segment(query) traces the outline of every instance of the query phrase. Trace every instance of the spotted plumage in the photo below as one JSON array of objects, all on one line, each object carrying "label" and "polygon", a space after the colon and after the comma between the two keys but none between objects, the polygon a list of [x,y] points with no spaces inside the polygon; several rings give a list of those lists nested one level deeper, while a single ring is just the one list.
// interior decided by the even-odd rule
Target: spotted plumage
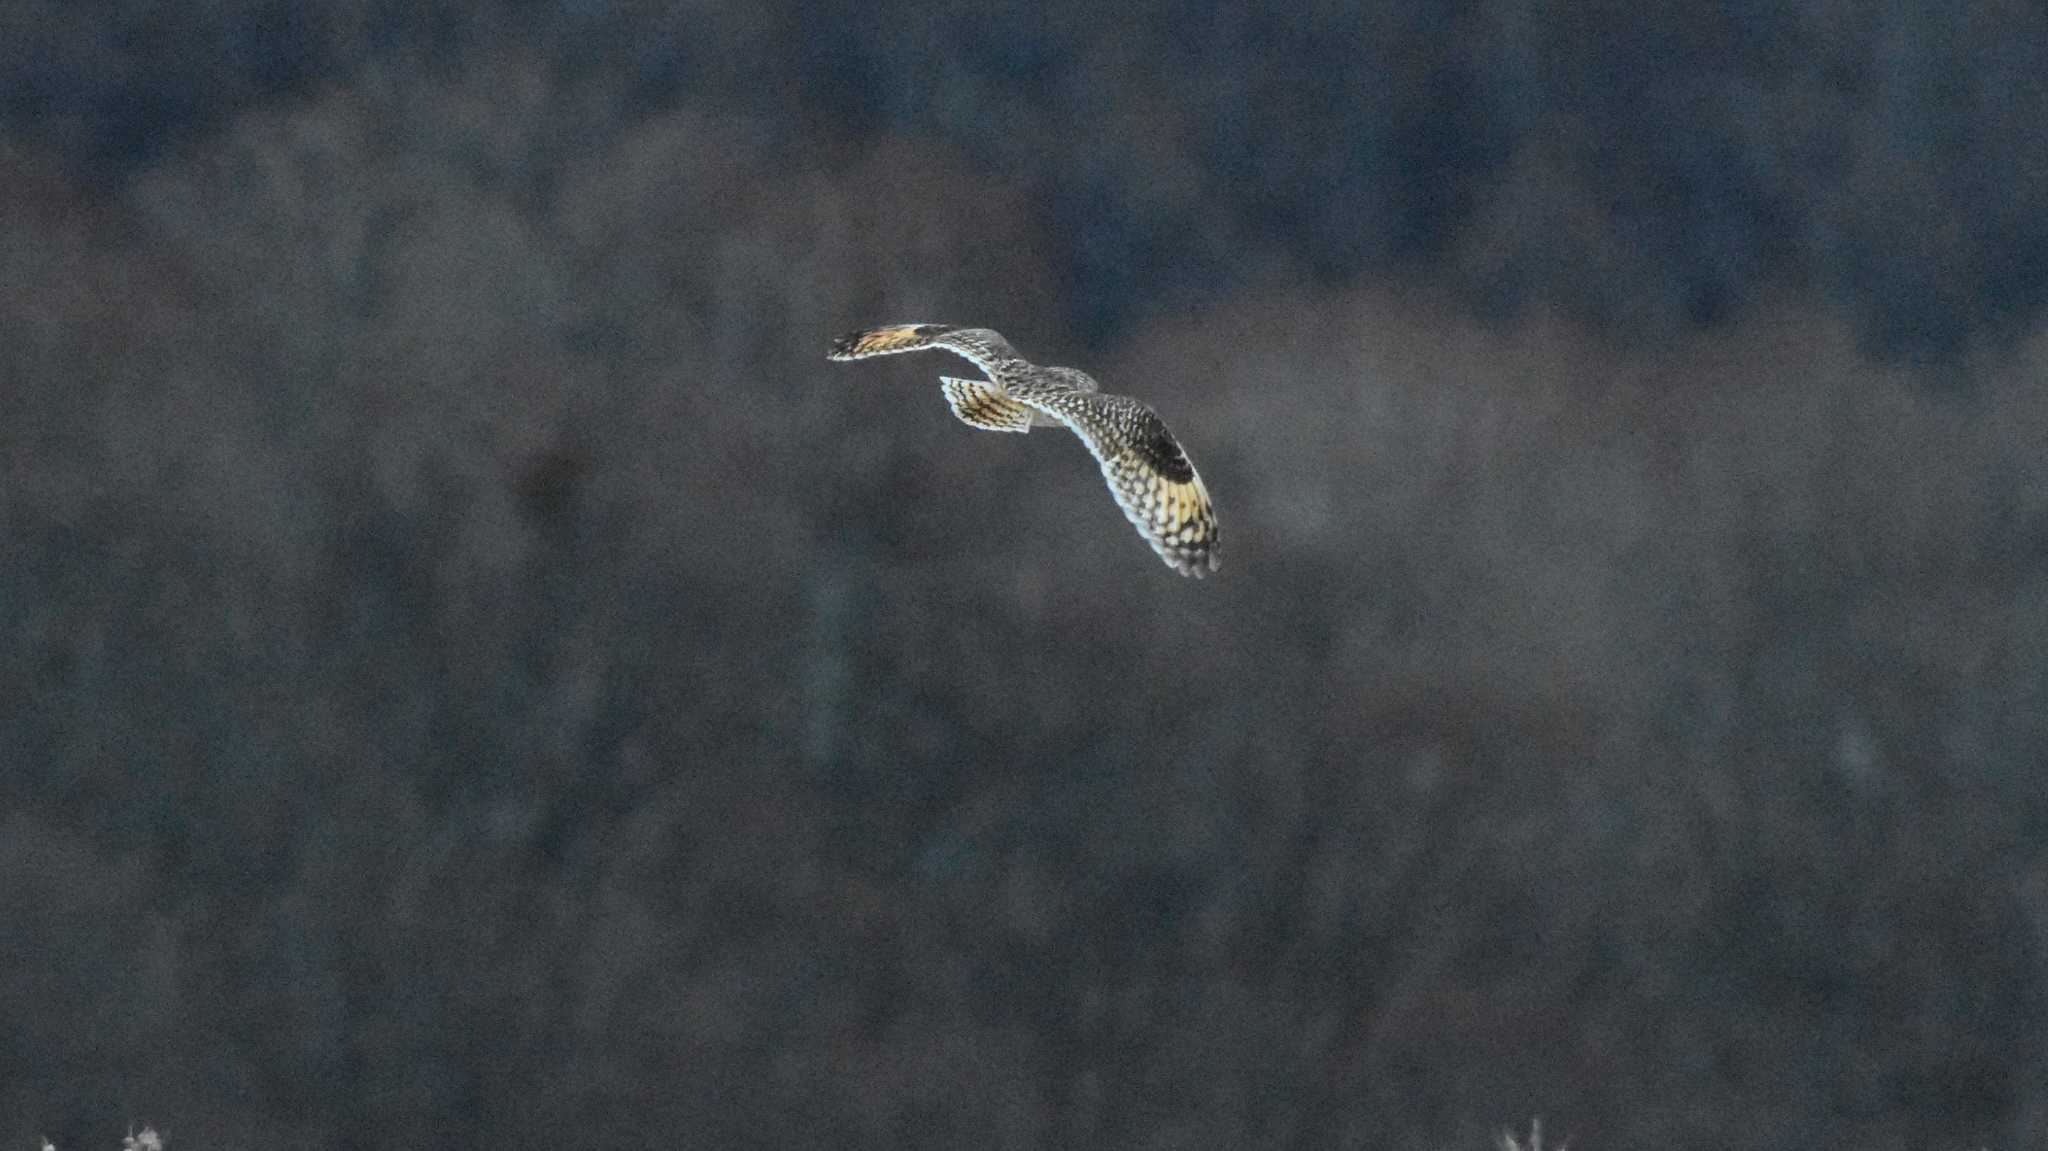
[{"label": "spotted plumage", "polygon": [[1129,397],[1102,393],[1094,380],[1077,369],[1031,365],[995,331],[933,324],[902,324],[854,332],[833,342],[828,359],[847,360],[933,348],[951,351],[974,363],[988,378],[980,381],[941,377],[941,390],[956,416],[971,426],[990,431],[1028,432],[1032,426],[1064,425],[1074,432],[1095,456],[1116,502],[1163,560],[1184,575],[1200,576],[1217,568],[1217,525],[1206,488],[1179,443],[1149,407]]}]

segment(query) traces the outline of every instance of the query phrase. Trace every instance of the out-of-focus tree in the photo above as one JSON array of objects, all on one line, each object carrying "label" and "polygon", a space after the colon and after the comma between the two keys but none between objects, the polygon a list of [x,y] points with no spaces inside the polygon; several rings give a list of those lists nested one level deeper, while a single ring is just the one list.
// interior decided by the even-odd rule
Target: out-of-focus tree
[{"label": "out-of-focus tree", "polygon": [[[1233,12],[1182,0],[1118,10],[1070,1],[936,13],[914,4],[809,5],[801,14],[701,5],[541,3],[284,5],[270,0],[220,0],[176,13],[133,0],[82,7],[29,2],[0,18],[0,123],[60,156],[96,188],[118,187],[182,144],[205,138],[260,104],[388,77],[474,73],[504,59],[500,85],[477,83],[471,125],[572,130],[526,155],[492,144],[458,153],[558,173],[560,155],[625,122],[709,114],[802,164],[894,136],[949,148],[970,178],[1013,187],[1045,224],[1043,262],[1061,279],[1060,322],[1098,346],[1142,316],[1217,303],[1278,269],[1327,284],[1416,278],[1456,288],[1464,305],[1496,318],[1553,306],[1616,334],[1665,335],[1716,323],[1790,292],[1849,308],[1872,349],[1925,362],[1956,357],[1977,334],[2017,337],[2048,294],[2048,233],[2038,221],[2043,15],[2025,4],[1845,6],[1818,0],[1645,13],[1633,6],[1512,0]],[[540,91],[557,104],[546,116],[504,114]]]},{"label": "out-of-focus tree", "polygon": [[[112,180],[14,143],[0,160],[0,528],[4,528],[0,717],[0,996],[0,1136],[75,1145],[115,1107],[177,1123],[194,1143],[633,1142],[655,1129],[774,1146],[1253,1144],[1433,1146],[1539,1110],[1590,1146],[2032,1145],[2041,1141],[2044,645],[2041,341],[1959,355],[1937,371],[1871,362],[1855,337],[1873,278],[1828,273],[1959,186],[2022,163],[2020,123],[1902,94],[1888,107],[1978,124],[1983,167],[1891,169],[1863,99],[1876,24],[1746,8],[1664,16],[1526,4],[1281,17],[1000,7],[979,24],[866,9],[798,20],[595,6],[352,7],[331,68],[285,99],[223,100]],[[938,402],[939,357],[824,364],[837,330],[905,318],[996,323],[1038,360],[1079,364],[1156,405],[1198,458],[1225,517],[1225,570],[1201,585],[1175,580],[1135,541],[1071,436],[974,433]],[[2029,223],[1961,221],[1899,260],[1968,299],[2003,227],[2024,287]],[[2029,57],[1972,17],[1941,50],[1898,37],[1901,66],[1959,56],[2015,83]],[[1753,302],[1821,287],[1847,314]],[[1321,69],[1299,90],[1273,64],[1299,55]],[[1212,305],[1144,321],[1145,299]],[[745,66],[771,47],[799,80]]]}]

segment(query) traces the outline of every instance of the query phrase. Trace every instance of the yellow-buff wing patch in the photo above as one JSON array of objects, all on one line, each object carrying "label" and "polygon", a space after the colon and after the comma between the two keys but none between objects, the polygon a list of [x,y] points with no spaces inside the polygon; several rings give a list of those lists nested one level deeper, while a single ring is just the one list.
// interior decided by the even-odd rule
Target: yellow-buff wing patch
[{"label": "yellow-buff wing patch", "polygon": [[1025,433],[1031,429],[1033,410],[1010,398],[999,389],[983,381],[941,377],[941,389],[954,413],[961,421],[975,428],[992,431]]}]

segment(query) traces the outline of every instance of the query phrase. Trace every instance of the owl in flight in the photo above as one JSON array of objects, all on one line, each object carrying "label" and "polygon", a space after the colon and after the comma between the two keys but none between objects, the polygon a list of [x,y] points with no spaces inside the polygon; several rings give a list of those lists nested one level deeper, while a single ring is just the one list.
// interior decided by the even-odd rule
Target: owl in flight
[{"label": "owl in flight", "polygon": [[1078,369],[1031,365],[994,330],[934,324],[904,324],[862,330],[835,340],[827,358],[840,361],[933,348],[949,350],[969,360],[987,377],[981,381],[940,376],[941,390],[958,419],[982,430],[1025,433],[1035,426],[1064,425],[1078,435],[1098,461],[1113,496],[1139,532],[1167,564],[1184,575],[1202,576],[1217,567],[1218,530],[1208,493],[1181,446],[1149,407],[1129,397],[1102,393],[1096,381]]}]

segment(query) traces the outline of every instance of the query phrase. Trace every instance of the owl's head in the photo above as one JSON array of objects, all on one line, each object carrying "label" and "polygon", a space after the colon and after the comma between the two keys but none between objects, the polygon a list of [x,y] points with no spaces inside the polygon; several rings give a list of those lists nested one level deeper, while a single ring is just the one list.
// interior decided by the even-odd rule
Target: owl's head
[{"label": "owl's head", "polygon": [[1048,367],[1043,369],[1044,374],[1053,381],[1073,388],[1078,391],[1087,392],[1099,392],[1099,385],[1093,378],[1083,371],[1068,367]]}]

